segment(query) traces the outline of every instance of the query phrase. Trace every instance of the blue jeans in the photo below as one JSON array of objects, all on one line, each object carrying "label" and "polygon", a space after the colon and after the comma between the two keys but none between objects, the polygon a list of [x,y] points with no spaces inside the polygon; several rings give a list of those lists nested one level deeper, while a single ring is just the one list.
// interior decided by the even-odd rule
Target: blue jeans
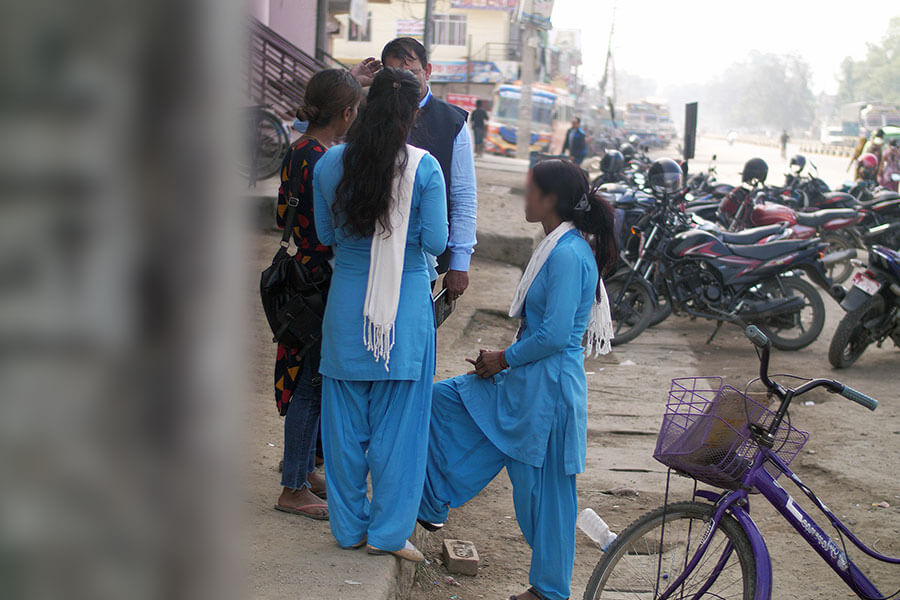
[{"label": "blue jeans", "polygon": [[320,347],[316,344],[303,359],[301,375],[298,380],[285,417],[284,430],[284,448],[282,477],[281,486],[297,490],[308,487],[307,476],[315,470],[315,460],[321,409],[321,377],[318,372],[320,360]]}]

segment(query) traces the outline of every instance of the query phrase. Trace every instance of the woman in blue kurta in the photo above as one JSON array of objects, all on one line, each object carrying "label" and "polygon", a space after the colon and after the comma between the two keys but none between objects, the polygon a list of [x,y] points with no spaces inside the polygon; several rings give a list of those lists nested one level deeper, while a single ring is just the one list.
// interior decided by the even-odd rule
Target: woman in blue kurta
[{"label": "woman in blue kurta", "polygon": [[605,290],[597,276],[615,264],[616,250],[611,208],[590,188],[586,174],[570,161],[550,160],[535,164],[528,180],[525,211],[528,222],[541,222],[548,236],[535,251],[514,299],[511,315],[523,318],[516,341],[504,351],[482,351],[471,373],[434,384],[428,466],[419,520],[427,529],[436,530],[447,517],[449,507],[458,507],[472,498],[505,467],[512,482],[517,521],[533,552],[530,574],[531,590],[512,598],[560,600],[568,598],[574,555],[577,503],[575,474],[584,471],[586,444],[586,385],[582,341],[587,330],[589,350],[608,352],[611,327]]},{"label": "woman in blue kurta", "polygon": [[[321,243],[335,247],[334,268],[324,320],[320,373],[323,377],[321,422],[331,528],[341,547],[359,547],[367,543],[370,554],[393,553],[408,560],[423,561],[422,555],[407,541],[415,525],[426,465],[432,382],[435,370],[435,328],[427,255],[440,255],[449,239],[444,181],[438,161],[424,151],[405,144],[418,107],[418,87],[414,76],[406,71],[386,68],[376,76],[364,107],[346,145],[333,147],[318,163],[314,174],[316,230]],[[367,499],[367,474],[372,478],[372,499]]]}]

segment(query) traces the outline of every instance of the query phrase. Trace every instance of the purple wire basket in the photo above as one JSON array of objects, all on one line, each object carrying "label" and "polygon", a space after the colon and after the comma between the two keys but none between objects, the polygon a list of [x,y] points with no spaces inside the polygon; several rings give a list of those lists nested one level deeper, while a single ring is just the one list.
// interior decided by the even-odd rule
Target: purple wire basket
[{"label": "purple wire basket", "polygon": [[[723,377],[692,377],[672,379],[667,407],[658,438],[654,458],[663,464],[707,484],[726,489],[738,489],[759,448],[750,436],[749,423],[765,426],[771,423],[774,415],[764,404],[723,383]],[[786,464],[790,464],[809,438],[808,433],[798,430],[784,420],[777,430],[773,450]],[[779,471],[771,469],[772,476],[777,476]]]}]

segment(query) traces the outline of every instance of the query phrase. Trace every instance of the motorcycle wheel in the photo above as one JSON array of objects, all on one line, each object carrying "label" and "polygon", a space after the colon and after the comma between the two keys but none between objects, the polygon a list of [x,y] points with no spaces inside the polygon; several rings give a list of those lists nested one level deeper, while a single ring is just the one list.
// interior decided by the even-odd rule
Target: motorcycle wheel
[{"label": "motorcycle wheel", "polygon": [[615,346],[624,344],[638,337],[649,325],[655,309],[652,292],[648,283],[642,278],[635,277],[622,292],[628,274],[624,274],[621,278],[610,280],[605,283],[610,304],[615,334],[612,344]]},{"label": "motorcycle wheel", "polygon": [[[796,313],[764,319],[758,324],[770,339],[774,347],[780,350],[790,351],[804,348],[817,339],[823,329],[825,320],[825,307],[821,296],[813,285],[797,276],[776,277],[763,291],[772,298],[799,296],[804,299],[804,306]],[[790,336],[786,334],[799,330],[799,335]]]},{"label": "motorcycle wheel", "polygon": [[868,346],[874,341],[865,323],[882,315],[886,309],[883,297],[875,294],[861,309],[847,313],[838,325],[829,348],[829,362],[837,369],[849,367],[862,355]]},{"label": "motorcycle wheel", "polygon": [[[844,282],[849,278],[853,271],[853,267],[849,258],[833,264],[827,267],[827,274],[836,285]],[[827,233],[822,236],[822,241],[828,244],[827,253],[836,252],[856,248],[851,240],[841,235],[832,233]]]}]

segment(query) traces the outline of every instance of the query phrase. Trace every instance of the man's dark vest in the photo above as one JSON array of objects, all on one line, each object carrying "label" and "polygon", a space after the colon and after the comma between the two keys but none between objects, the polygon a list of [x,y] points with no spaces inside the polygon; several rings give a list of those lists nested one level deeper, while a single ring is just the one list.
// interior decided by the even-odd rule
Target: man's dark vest
[{"label": "man's dark vest", "polygon": [[[461,129],[465,126],[468,114],[463,109],[447,103],[432,95],[427,104],[420,110],[410,136],[410,143],[414,146],[426,150],[436,158],[440,165],[445,180],[447,195],[448,211],[449,215],[451,179],[451,170],[454,142]],[[449,266],[449,252],[445,251],[438,259],[438,272],[443,273],[447,271]]]}]

